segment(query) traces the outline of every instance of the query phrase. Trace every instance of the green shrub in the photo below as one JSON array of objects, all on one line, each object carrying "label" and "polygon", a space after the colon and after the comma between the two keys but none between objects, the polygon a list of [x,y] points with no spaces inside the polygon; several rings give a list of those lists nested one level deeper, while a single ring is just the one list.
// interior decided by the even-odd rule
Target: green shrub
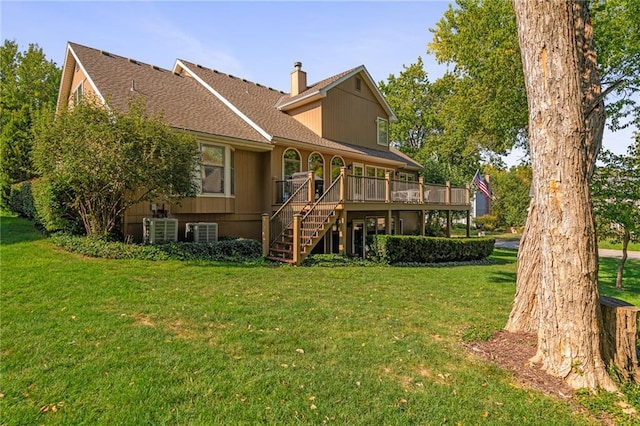
[{"label": "green shrub", "polygon": [[255,240],[241,239],[220,241],[216,243],[204,243],[184,242],[150,245],[127,244],[122,242],[95,239],[60,233],[51,237],[54,243],[68,251],[82,254],[86,256],[113,259],[167,260],[212,260],[232,262],[243,262],[254,261],[262,256],[262,248],[261,243]]},{"label": "green shrub", "polygon": [[494,238],[447,238],[412,236],[378,235],[375,236],[368,252],[372,259],[389,264],[408,264],[415,263],[419,264],[449,262],[472,261],[484,259],[491,255],[495,242]]},{"label": "green shrub", "polygon": [[10,189],[9,206],[12,211],[22,217],[33,220],[37,218],[37,214],[32,193],[32,184],[29,180],[11,185]]},{"label": "green shrub", "polygon": [[43,226],[46,231],[51,232],[61,231],[77,235],[84,234],[84,227],[78,214],[72,209],[69,206],[68,200],[72,199],[71,189],[59,181],[53,181],[45,178],[41,178],[33,181],[32,188],[33,201],[37,212],[37,216],[36,220]]},{"label": "green shrub", "polygon": [[478,217],[475,218],[475,224],[477,229],[485,231],[495,231],[498,227],[498,218],[495,216],[489,214]]}]

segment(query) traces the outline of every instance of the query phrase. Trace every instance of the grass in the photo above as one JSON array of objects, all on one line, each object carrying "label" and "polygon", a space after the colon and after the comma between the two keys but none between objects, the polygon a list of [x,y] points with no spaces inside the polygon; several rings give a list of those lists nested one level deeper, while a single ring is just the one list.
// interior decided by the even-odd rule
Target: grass
[{"label": "grass", "polygon": [[[595,421],[560,401],[517,386],[509,374],[469,354],[463,347],[464,336],[481,336],[504,325],[514,296],[515,251],[495,250],[493,265],[439,268],[230,266],[217,263],[161,262],[86,258],[58,250],[21,218],[1,217],[1,305],[0,424],[17,424],[368,424],[589,424]],[[613,414],[618,399],[599,401],[586,396],[584,403]],[[639,276],[631,279],[627,293],[636,297],[640,288]],[[605,260],[602,273],[610,273]]]}]

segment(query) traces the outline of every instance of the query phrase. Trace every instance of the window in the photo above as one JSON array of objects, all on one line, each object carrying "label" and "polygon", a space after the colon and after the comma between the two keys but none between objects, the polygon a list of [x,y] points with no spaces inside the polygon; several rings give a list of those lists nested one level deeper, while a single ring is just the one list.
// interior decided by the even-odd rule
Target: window
[{"label": "window", "polygon": [[405,182],[414,182],[416,181],[416,177],[415,174],[411,173],[403,172],[399,172],[398,176],[398,180]]},{"label": "window", "polygon": [[290,179],[294,173],[301,171],[301,163],[300,154],[294,149],[290,148],[284,151],[283,158],[283,176],[285,180]]},{"label": "window", "polygon": [[324,161],[322,155],[318,153],[313,153],[309,156],[308,165],[308,170],[313,171],[316,176],[320,178],[324,178]]},{"label": "window", "polygon": [[77,87],[74,92],[74,105],[78,105],[81,101],[83,96],[83,82],[81,82]]},{"label": "window", "polygon": [[340,171],[341,167],[344,167],[344,161],[341,157],[337,156],[336,156],[332,158],[331,165],[331,178],[332,182],[340,175]]},{"label": "window", "polygon": [[235,190],[234,185],[234,152],[231,148],[224,146],[202,144],[201,147],[201,158],[202,162],[201,171],[201,194],[233,195]]},{"label": "window", "polygon": [[388,122],[387,120],[382,118],[378,118],[377,121],[377,143],[380,145],[388,146]]},{"label": "window", "polygon": [[360,92],[361,90],[361,85],[362,81],[361,79],[356,77],[355,80],[355,87],[356,91]]}]

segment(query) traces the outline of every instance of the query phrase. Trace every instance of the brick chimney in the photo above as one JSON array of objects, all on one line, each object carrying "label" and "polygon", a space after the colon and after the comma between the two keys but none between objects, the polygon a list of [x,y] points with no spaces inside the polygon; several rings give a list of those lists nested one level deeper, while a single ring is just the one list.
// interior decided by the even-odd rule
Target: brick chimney
[{"label": "brick chimney", "polygon": [[291,74],[291,91],[290,95],[295,96],[299,94],[307,89],[307,77],[306,72],[301,70],[302,64],[301,62],[294,62],[294,70]]}]

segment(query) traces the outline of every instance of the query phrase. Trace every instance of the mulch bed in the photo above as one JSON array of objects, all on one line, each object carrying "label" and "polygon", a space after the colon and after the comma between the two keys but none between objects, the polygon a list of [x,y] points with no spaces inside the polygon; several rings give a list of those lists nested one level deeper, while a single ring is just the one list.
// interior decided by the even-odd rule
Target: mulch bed
[{"label": "mulch bed", "polygon": [[495,333],[492,339],[482,342],[474,342],[467,345],[468,351],[484,359],[492,361],[502,368],[512,371],[518,384],[525,388],[531,388],[542,392],[546,394],[564,399],[571,399],[575,391],[561,379],[551,376],[541,369],[539,365],[533,365],[529,361],[536,353],[537,338],[535,334],[500,332]]}]

